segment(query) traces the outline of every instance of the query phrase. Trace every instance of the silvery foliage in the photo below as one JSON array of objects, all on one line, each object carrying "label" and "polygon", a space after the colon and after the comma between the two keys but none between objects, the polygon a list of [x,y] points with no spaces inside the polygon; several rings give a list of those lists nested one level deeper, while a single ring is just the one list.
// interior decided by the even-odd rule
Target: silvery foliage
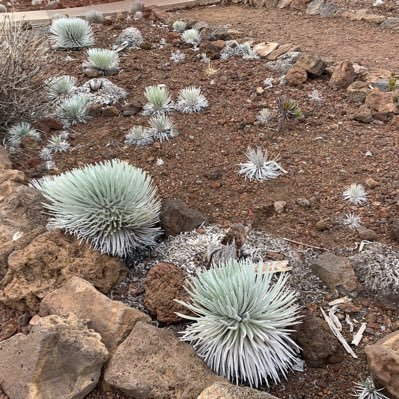
[{"label": "silvery foliage", "polygon": [[75,94],[79,94],[87,96],[90,100],[91,103],[95,103],[103,105],[111,105],[116,103],[126,98],[128,93],[123,89],[114,84],[109,80],[105,78],[94,78],[96,79],[91,79],[75,90]]},{"label": "silvery foliage", "polygon": [[118,70],[119,64],[119,54],[115,51],[107,49],[96,48],[92,48],[87,51],[88,60],[83,63],[83,67],[89,68],[93,68],[98,70],[104,73],[112,73]]},{"label": "silvery foliage", "polygon": [[141,33],[137,28],[131,27],[127,27],[129,28],[124,29],[118,37],[115,43],[114,47],[131,48],[139,48],[140,46],[143,42],[144,41]]},{"label": "silvery foliage", "polygon": [[1,4],[0,7],[0,13],[7,13],[7,7],[5,5]]},{"label": "silvery foliage", "polygon": [[149,86],[145,88],[144,95],[148,102],[144,105],[143,110],[143,115],[157,114],[157,115],[166,113],[172,111],[174,106],[172,101],[168,90],[165,85],[157,85],[153,86]]},{"label": "silvery foliage", "polygon": [[318,90],[314,89],[316,90],[314,90],[310,93],[308,97],[310,98],[310,100],[317,102],[321,102],[323,100],[321,96],[318,91]]},{"label": "silvery foliage", "polygon": [[174,61],[176,63],[182,62],[185,58],[185,54],[180,51],[181,50],[176,50],[176,52],[172,52],[171,55],[170,60]]},{"label": "silvery foliage", "polygon": [[361,217],[351,212],[347,214],[346,213],[343,220],[343,224],[347,226],[351,229],[356,229],[361,226]]},{"label": "silvery foliage", "polygon": [[53,151],[48,147],[44,147],[39,153],[39,158],[43,160],[44,161],[52,161],[53,159]]},{"label": "silvery foliage", "polygon": [[160,228],[156,226],[159,221],[160,203],[150,177],[142,170],[119,160],[113,160],[90,165],[86,165],[54,177],[46,177],[32,182],[32,186],[41,192],[47,201],[45,206],[51,216],[47,228],[54,229],[60,228],[84,241],[89,242],[95,250],[116,256],[126,256],[138,248],[156,245],[156,238],[160,232]]},{"label": "silvery foliage", "polygon": [[8,142],[11,147],[16,148],[20,146],[21,142],[24,137],[30,137],[37,141],[40,141],[40,133],[35,129],[29,123],[25,122],[21,122],[8,129]]},{"label": "silvery foliage", "polygon": [[239,44],[236,40],[231,40],[226,42],[224,47],[220,54],[220,59],[225,60],[234,56],[241,57],[244,59],[259,59],[256,53],[251,47],[248,43]]},{"label": "silvery foliage", "polygon": [[175,32],[182,33],[186,30],[187,26],[187,23],[184,21],[180,20],[176,20],[172,25],[174,33]]},{"label": "silvery foliage", "polygon": [[208,102],[204,95],[201,92],[201,88],[191,86],[180,90],[177,101],[176,108],[180,111],[185,113],[198,112],[207,107],[208,107]]},{"label": "silvery foliage", "polygon": [[266,62],[265,64],[266,68],[274,72],[281,74],[286,74],[292,67],[295,63],[301,54],[300,52],[288,52],[286,53],[281,56],[275,61]]},{"label": "silvery foliage", "polygon": [[375,0],[373,4],[373,7],[379,7],[383,5],[384,5],[384,0]]},{"label": "silvery foliage", "polygon": [[273,115],[269,108],[263,108],[259,113],[256,118],[259,122],[264,123],[268,123],[273,117]]},{"label": "silvery foliage", "polygon": [[188,29],[181,34],[181,37],[185,43],[193,45],[195,47],[196,47],[200,44],[201,40],[201,36],[200,32],[196,29]]},{"label": "silvery foliage", "polygon": [[82,123],[86,121],[88,117],[88,109],[90,104],[90,100],[88,96],[80,94],[77,94],[65,100],[57,107],[56,111],[56,115],[63,121],[65,126],[73,125],[78,123]]},{"label": "silvery foliage", "polygon": [[47,93],[48,91],[48,96],[50,100],[54,100],[60,97],[67,96],[71,94],[76,87],[77,81],[75,77],[67,75],[55,77],[49,79],[45,82]]},{"label": "silvery foliage", "polygon": [[125,137],[125,142],[128,146],[132,146],[132,145],[140,147],[146,146],[152,144],[154,140],[153,136],[150,130],[146,129],[142,126],[133,126],[128,132]]},{"label": "silvery foliage", "polygon": [[362,205],[366,203],[367,201],[367,194],[362,184],[353,183],[344,191],[342,195],[344,200],[346,200],[356,205]]},{"label": "silvery foliage", "polygon": [[195,316],[179,314],[182,318],[194,321],[182,334],[182,340],[191,342],[199,355],[215,373],[223,376],[236,383],[247,383],[251,386],[257,387],[265,382],[268,386],[270,381],[276,383],[286,376],[298,359],[299,348],[290,336],[291,328],[300,322],[299,306],[296,302],[297,295],[287,287],[288,276],[281,273],[277,279],[270,269],[265,269],[262,263],[256,265],[249,260],[241,262],[233,259],[217,264],[213,264],[209,270],[204,270],[196,276],[191,277],[186,289],[190,296],[190,302],[177,301],[191,311]]},{"label": "silvery foliage", "polygon": [[80,18],[66,18],[62,17],[53,21],[49,29],[56,47],[60,49],[78,49],[91,46],[94,44],[94,38],[93,31],[88,21]]},{"label": "silvery foliage", "polygon": [[130,7],[128,11],[131,13],[141,12],[143,11],[145,7],[143,3],[139,2],[136,2]]},{"label": "silvery foliage", "polygon": [[366,380],[360,383],[356,383],[355,386],[355,392],[351,395],[359,399],[390,399],[379,391],[383,390],[381,389],[377,389],[373,380],[370,376]]},{"label": "silvery foliage", "polygon": [[157,166],[161,166],[165,164],[165,163],[161,158],[157,158],[156,163]]},{"label": "silvery foliage", "polygon": [[209,64],[211,60],[210,59],[206,54],[207,53],[201,53],[200,58],[201,58],[201,62],[203,62],[207,64]]},{"label": "silvery foliage", "polygon": [[69,150],[70,149],[70,145],[66,140],[62,133],[58,135],[52,135],[50,139],[48,140],[47,149],[49,149],[52,153],[65,152]]},{"label": "silvery foliage", "polygon": [[104,17],[102,13],[94,9],[89,11],[85,14],[85,17],[89,22],[94,23],[100,23],[104,21]]},{"label": "silvery foliage", "polygon": [[175,137],[180,133],[176,130],[171,118],[166,115],[163,114],[151,117],[149,122],[150,126],[149,133],[156,139],[161,141],[169,140],[169,138]]},{"label": "silvery foliage", "polygon": [[48,160],[50,161],[46,161],[45,165],[47,170],[50,170],[55,168],[56,166],[55,162],[52,160]]},{"label": "silvery foliage", "polygon": [[266,78],[263,82],[263,86],[264,84],[265,89],[269,89],[273,87],[273,83],[274,79],[273,77],[268,77],[270,78]]},{"label": "silvery foliage", "polygon": [[248,161],[239,165],[241,168],[238,174],[244,175],[245,178],[251,180],[253,179],[258,180],[267,180],[276,178],[281,175],[284,171],[280,165],[278,164],[277,159],[268,160],[268,156],[267,151],[263,151],[259,146],[255,149],[249,147],[246,154]]}]

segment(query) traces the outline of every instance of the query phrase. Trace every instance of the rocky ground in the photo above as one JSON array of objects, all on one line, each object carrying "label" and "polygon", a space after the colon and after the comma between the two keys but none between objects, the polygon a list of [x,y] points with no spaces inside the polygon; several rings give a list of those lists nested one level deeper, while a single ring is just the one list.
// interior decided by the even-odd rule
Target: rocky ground
[{"label": "rocky ground", "polygon": [[[238,5],[189,10],[169,15],[157,10],[143,20],[133,22],[129,15],[116,16],[95,27],[96,47],[110,47],[122,29],[135,24],[146,38],[140,49],[121,52],[121,72],[107,78],[128,92],[127,100],[111,105],[93,105],[90,121],[70,128],[71,151],[55,157],[55,168],[48,172],[38,156],[40,146],[30,141],[22,142],[22,149],[9,159],[1,148],[0,174],[1,224],[0,237],[0,348],[4,355],[0,360],[0,382],[10,398],[18,397],[32,379],[50,395],[54,388],[63,398],[77,373],[82,376],[71,397],[108,398],[194,398],[239,397],[273,399],[267,392],[281,399],[349,399],[355,384],[372,372],[391,397],[399,397],[399,387],[392,377],[399,367],[395,346],[398,339],[398,218],[398,92],[386,90],[387,82],[398,65],[390,47],[380,43],[394,43],[398,33],[364,22],[350,22],[343,19],[325,19],[321,27],[319,17],[298,15],[297,11],[276,9],[249,9]],[[186,326],[174,311],[183,311],[172,299],[186,297],[182,287],[186,277],[208,264],[207,249],[226,234],[226,229],[236,222],[253,226],[240,255],[256,260],[288,261],[291,286],[297,290],[305,319],[293,337],[302,348],[305,362],[281,384],[257,391],[234,388],[208,370],[189,346],[178,341],[175,335]],[[162,225],[169,238],[151,252],[144,252],[124,262],[95,252],[58,231],[46,231],[38,193],[25,185],[29,179],[59,173],[88,162],[114,158],[124,159],[148,171],[153,176],[163,199]],[[148,119],[140,114],[145,86],[166,83],[174,98],[181,87],[200,85],[209,102],[209,109],[197,114],[171,114],[181,135],[168,141],[141,148],[126,147],[124,137],[131,125],[146,124]],[[289,173],[269,182],[249,182],[238,175],[238,164],[245,161],[245,148],[258,144],[269,151]],[[263,106],[275,110],[277,97],[284,94],[297,101],[305,115],[279,132],[275,121],[265,125],[256,119]],[[54,73],[75,75],[80,85],[89,79],[81,65],[86,52],[56,52],[51,63]],[[202,29],[202,43],[199,52],[184,44],[167,24],[180,17]],[[252,41],[260,60],[243,60],[239,56],[220,61],[220,54],[227,40]],[[363,324],[365,332],[358,346],[352,345],[352,355],[345,351],[324,320],[320,308],[342,323],[342,335],[349,343]],[[42,384],[49,374],[56,381],[58,368],[40,360],[66,350],[75,361],[63,363],[65,377],[57,386]],[[366,206],[347,205],[341,194],[351,183],[363,183],[369,198]],[[44,141],[63,127],[55,119],[47,118],[36,122]],[[341,222],[348,211],[360,215],[363,227],[352,230]],[[169,57],[178,49],[185,54],[185,60],[176,65]],[[201,52],[211,57],[210,65],[199,60]],[[21,367],[25,371],[16,383],[14,376]],[[308,97],[316,89],[322,101]],[[266,78],[273,78],[272,88],[263,83]],[[385,369],[388,358],[394,364],[390,370]],[[91,332],[81,320],[89,320]],[[334,29],[334,37],[324,33]],[[332,302],[340,298],[337,309]]]}]

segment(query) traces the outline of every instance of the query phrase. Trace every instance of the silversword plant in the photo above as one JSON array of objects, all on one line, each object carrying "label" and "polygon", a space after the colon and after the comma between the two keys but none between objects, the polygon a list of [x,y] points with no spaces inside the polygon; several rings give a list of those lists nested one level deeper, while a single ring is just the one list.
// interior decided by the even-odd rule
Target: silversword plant
[{"label": "silversword plant", "polygon": [[191,86],[180,90],[177,102],[177,106],[176,106],[178,110],[185,113],[198,112],[207,107],[208,107],[208,102],[204,95],[201,92],[201,88]]},{"label": "silversword plant", "polygon": [[104,21],[104,15],[100,12],[96,10],[89,10],[85,15],[85,17],[89,22],[94,23],[100,23]]},{"label": "silversword plant", "polygon": [[267,89],[269,89],[273,87],[273,83],[274,79],[273,77],[268,77],[270,78],[266,78],[263,82],[264,87]]},{"label": "silversword plant", "polygon": [[93,68],[98,70],[105,74],[115,73],[118,69],[119,65],[119,56],[117,52],[112,50],[106,49],[96,48],[92,48],[87,51],[88,60],[83,63],[83,67],[89,68]]},{"label": "silversword plant", "polygon": [[144,105],[143,110],[143,115],[157,114],[161,114],[169,112],[173,110],[173,104],[168,90],[165,85],[158,85],[156,86],[149,86],[145,88],[144,95],[148,102]]},{"label": "silversword plant", "polygon": [[259,113],[257,116],[257,120],[262,123],[265,124],[269,122],[273,117],[273,115],[269,108],[263,108]]},{"label": "silversword plant", "polygon": [[49,99],[52,100],[56,99],[60,97],[67,96],[72,93],[75,88],[76,88],[77,80],[74,76],[64,75],[63,76],[53,77],[46,81],[46,88],[48,92]]},{"label": "silversword plant", "polygon": [[56,176],[46,177],[32,182],[32,186],[39,190],[46,199],[45,207],[50,215],[49,228],[60,228],[84,241],[88,242],[98,251],[116,256],[127,256],[138,248],[155,245],[160,229],[157,225],[159,221],[160,203],[150,177],[142,170],[119,160],[111,160],[91,165],[87,165]]},{"label": "silversword plant", "polygon": [[141,33],[137,28],[131,27],[127,27],[129,28],[124,29],[118,37],[115,43],[115,47],[139,48],[140,46],[143,42],[144,41]]},{"label": "silversword plant", "polygon": [[91,46],[94,44],[94,38],[93,31],[88,21],[80,18],[66,18],[59,18],[53,21],[50,27],[50,32],[56,47],[60,49],[79,49]]},{"label": "silversword plant", "polygon": [[8,129],[8,141],[11,147],[17,148],[20,146],[21,142],[24,137],[30,137],[37,141],[40,141],[40,133],[35,129],[29,123],[25,122],[21,122]]},{"label": "silversword plant", "polygon": [[367,201],[367,194],[362,184],[353,183],[342,193],[344,200],[346,200],[356,205],[362,205],[366,203]]},{"label": "silversword plant", "polygon": [[201,36],[200,32],[196,29],[191,29],[184,31],[181,36],[183,40],[185,43],[193,45],[195,48],[200,44],[201,40]]},{"label": "silversword plant", "polygon": [[136,11],[134,14],[133,19],[137,21],[138,20],[142,19],[143,17],[143,12],[141,11]]},{"label": "silversword plant", "polygon": [[172,25],[174,33],[175,32],[182,33],[186,30],[187,26],[187,23],[184,21],[180,20],[176,20]]},{"label": "silversword plant", "polygon": [[171,55],[170,59],[176,63],[182,62],[185,58],[185,54],[180,51],[181,50],[176,50],[176,51],[171,53]]},{"label": "silversword plant", "polygon": [[316,90],[314,90],[310,93],[308,97],[310,98],[310,100],[317,102],[321,102],[322,100],[322,98],[319,93],[318,90],[314,89]]},{"label": "silversword plant", "polygon": [[370,376],[365,380],[360,383],[356,383],[355,392],[351,395],[359,399],[389,399],[388,397],[381,393],[382,389],[377,389],[373,380]]},{"label": "silversword plant", "polygon": [[239,165],[241,168],[239,174],[243,175],[246,179],[253,180],[253,179],[262,181],[265,180],[274,179],[281,175],[281,173],[286,173],[282,167],[278,164],[277,159],[268,160],[268,156],[267,151],[263,151],[259,146],[255,149],[249,147],[246,154],[248,161]]},{"label": "silversword plant", "polygon": [[239,262],[233,258],[219,264],[213,264],[209,270],[204,270],[192,278],[185,288],[191,297],[189,302],[177,301],[191,311],[194,315],[178,314],[183,318],[193,321],[182,334],[182,340],[191,342],[199,355],[215,373],[223,376],[236,383],[247,383],[251,386],[257,387],[262,384],[276,383],[289,372],[298,359],[299,348],[290,336],[291,328],[300,322],[299,307],[296,301],[296,294],[287,287],[287,275],[281,274],[276,279],[273,271],[260,264],[255,264],[248,260]]},{"label": "silversword plant", "polygon": [[151,117],[149,122],[151,127],[150,126],[149,133],[156,139],[161,141],[169,140],[169,138],[175,137],[179,134],[175,127],[171,118],[166,115],[162,114],[155,116]]},{"label": "silversword plant", "polygon": [[360,227],[361,225],[361,220],[360,216],[357,215],[352,212],[350,212],[344,216],[343,223],[343,224],[347,226],[351,229],[356,229]]},{"label": "silversword plant", "polygon": [[44,147],[39,153],[39,158],[43,160],[44,161],[52,161],[53,159],[53,151],[48,147]]},{"label": "silversword plant", "polygon": [[128,146],[132,146],[132,145],[140,147],[146,146],[152,144],[154,140],[153,136],[150,130],[146,129],[142,126],[133,126],[128,132],[125,137],[125,142]]},{"label": "silversword plant", "polygon": [[70,149],[70,145],[64,138],[62,134],[58,134],[60,135],[52,135],[48,142],[47,148],[53,153],[64,152],[68,151]]},{"label": "silversword plant", "polygon": [[82,123],[86,121],[88,117],[88,109],[90,104],[90,100],[88,96],[79,94],[77,94],[67,99],[58,107],[56,111],[56,115],[63,121],[65,126],[73,125],[78,123]]}]

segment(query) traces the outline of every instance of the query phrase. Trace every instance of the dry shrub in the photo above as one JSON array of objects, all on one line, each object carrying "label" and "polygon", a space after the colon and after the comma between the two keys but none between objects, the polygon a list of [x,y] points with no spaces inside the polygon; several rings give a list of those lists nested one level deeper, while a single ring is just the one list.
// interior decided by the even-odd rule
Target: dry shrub
[{"label": "dry shrub", "polygon": [[13,123],[21,121],[30,121],[41,115],[46,106],[46,95],[43,85],[44,80],[49,77],[50,69],[48,64],[51,52],[45,35],[37,30],[26,30],[24,25],[16,22],[7,17],[0,22],[0,132]]}]

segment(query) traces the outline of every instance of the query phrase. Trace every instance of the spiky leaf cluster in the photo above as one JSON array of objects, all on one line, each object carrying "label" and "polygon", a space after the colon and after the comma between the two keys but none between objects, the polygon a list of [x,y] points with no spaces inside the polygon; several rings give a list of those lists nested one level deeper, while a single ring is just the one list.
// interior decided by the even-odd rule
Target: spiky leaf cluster
[{"label": "spiky leaf cluster", "polygon": [[268,160],[268,156],[267,151],[263,151],[259,146],[255,149],[249,147],[246,154],[248,161],[239,165],[241,168],[239,174],[250,180],[267,180],[276,178],[281,175],[283,171],[282,167],[278,164],[277,159]]},{"label": "spiky leaf cluster", "polygon": [[118,70],[119,62],[119,56],[117,52],[112,50],[106,49],[96,48],[92,48],[87,51],[88,60],[83,63],[84,67],[93,68],[98,70],[104,73],[112,73]]},{"label": "spiky leaf cluster", "polygon": [[195,46],[195,47],[199,45],[201,41],[201,36],[200,32],[196,29],[191,29],[184,31],[181,35],[182,40],[186,43]]},{"label": "spiky leaf cluster", "polygon": [[361,217],[351,212],[344,216],[343,223],[343,224],[347,226],[351,229],[356,229],[360,227],[361,225]]},{"label": "spiky leaf cluster", "polygon": [[49,100],[53,100],[63,96],[66,96],[72,93],[76,86],[77,80],[74,76],[64,75],[63,76],[53,77],[46,81],[46,87],[48,94]]},{"label": "spiky leaf cluster", "polygon": [[152,132],[148,129],[147,129],[142,126],[133,126],[128,132],[125,137],[125,142],[128,146],[132,146],[132,145],[140,147],[146,146],[152,144],[154,140]]},{"label": "spiky leaf cluster", "polygon": [[150,177],[142,170],[119,160],[112,160],[78,168],[54,177],[46,177],[42,179],[33,181],[32,185],[42,193],[47,201],[44,205],[50,214],[49,228],[60,228],[91,244],[98,251],[117,256],[126,256],[141,247],[155,245],[155,240],[161,229],[155,227],[159,220],[160,203]]},{"label": "spiky leaf cluster", "polygon": [[367,201],[367,194],[362,184],[353,183],[344,191],[342,195],[344,199],[356,205],[362,205],[366,203]]},{"label": "spiky leaf cluster", "polygon": [[204,95],[201,92],[201,88],[191,86],[180,90],[177,102],[177,109],[180,111],[185,113],[198,112],[207,107],[208,107],[208,102]]},{"label": "spiky leaf cluster", "polygon": [[296,119],[302,116],[302,112],[300,108],[299,107],[297,102],[288,98],[284,96],[280,96],[277,101],[277,109],[278,117],[281,122],[287,122],[285,121]]},{"label": "spiky leaf cluster", "polygon": [[186,30],[187,26],[187,23],[184,21],[180,20],[176,20],[172,25],[174,33],[175,32],[182,33]]},{"label": "spiky leaf cluster", "polygon": [[360,383],[356,383],[355,393],[352,396],[356,397],[358,399],[389,399],[388,397],[380,392],[383,389],[377,389],[372,378],[368,377],[366,380]]},{"label": "spiky leaf cluster", "polygon": [[94,38],[93,31],[88,21],[80,18],[66,18],[59,18],[53,21],[50,27],[50,32],[56,47],[60,49],[78,49],[91,46],[94,44]]},{"label": "spiky leaf cluster", "polygon": [[82,123],[86,121],[88,117],[88,109],[90,104],[90,100],[88,96],[84,95],[77,94],[67,99],[57,108],[56,113],[58,117],[62,120],[66,126],[73,125],[78,123]]},{"label": "spiky leaf cluster", "polygon": [[299,322],[299,307],[296,303],[296,294],[287,288],[287,275],[280,275],[273,284],[273,273],[261,264],[257,265],[248,260],[241,263],[232,259],[214,266],[192,278],[186,289],[190,295],[191,303],[178,301],[192,312],[196,316],[178,315],[194,322],[182,334],[182,339],[191,342],[197,352],[214,372],[236,383],[244,382],[256,387],[263,383],[269,384],[270,380],[276,383],[286,375],[296,361],[299,349],[290,336],[291,327]]},{"label": "spiky leaf cluster", "polygon": [[104,15],[100,12],[96,10],[89,10],[85,15],[85,17],[89,22],[94,23],[100,23],[104,21]]},{"label": "spiky leaf cluster", "polygon": [[117,47],[138,48],[143,42],[144,41],[141,33],[137,28],[131,27],[127,27],[129,28],[124,29],[118,37],[115,43],[116,48]]},{"label": "spiky leaf cluster", "polygon": [[161,114],[169,112],[173,110],[173,104],[168,89],[163,85],[157,85],[155,86],[149,86],[145,88],[144,95],[148,102],[144,105],[143,110],[143,115],[156,114]]},{"label": "spiky leaf cluster", "polygon": [[257,116],[257,120],[260,122],[265,124],[269,122],[273,117],[273,115],[269,108],[263,108],[262,109]]},{"label": "spiky leaf cluster", "polygon": [[149,122],[151,127],[150,126],[149,133],[156,139],[162,141],[169,140],[169,138],[175,137],[179,134],[175,127],[171,118],[166,115],[162,114],[155,116],[151,117]]},{"label": "spiky leaf cluster", "polygon": [[240,44],[236,40],[232,40],[226,42],[224,47],[220,55],[221,60],[225,60],[233,56],[237,57],[241,57],[244,59],[259,59],[256,53],[253,49],[248,43],[244,43]]},{"label": "spiky leaf cluster", "polygon": [[60,135],[52,135],[48,141],[47,149],[51,151],[54,154],[60,152],[65,152],[69,150],[70,146],[70,145],[62,134],[58,134]]},{"label": "spiky leaf cluster", "polygon": [[185,54],[180,51],[181,50],[176,50],[176,52],[172,52],[171,55],[170,59],[176,63],[182,62],[185,58]]},{"label": "spiky leaf cluster", "polygon": [[24,137],[31,137],[38,142],[40,139],[40,133],[35,129],[29,123],[21,122],[8,129],[8,141],[11,147],[16,148],[20,146],[21,142]]}]

